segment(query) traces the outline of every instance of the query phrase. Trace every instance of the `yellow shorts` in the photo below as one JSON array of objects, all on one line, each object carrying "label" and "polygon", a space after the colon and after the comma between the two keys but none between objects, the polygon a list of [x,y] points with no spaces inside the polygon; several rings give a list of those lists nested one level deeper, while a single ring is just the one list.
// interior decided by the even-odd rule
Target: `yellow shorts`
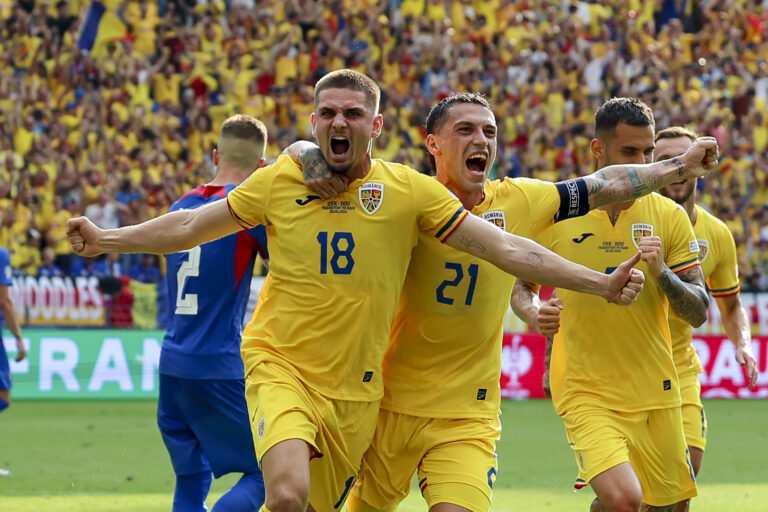
[{"label": "yellow shorts", "polygon": [[439,503],[452,503],[476,512],[487,512],[490,507],[498,466],[495,448],[501,432],[500,419],[448,419],[411,416],[381,409],[371,447],[365,452],[358,482],[353,489],[354,501],[360,500],[379,510],[394,510],[410,491],[411,479],[416,471],[422,495],[430,508]]},{"label": "yellow shorts", "polygon": [[682,427],[681,413],[679,407],[627,413],[583,405],[570,410],[563,417],[567,436],[578,466],[581,478],[588,482],[597,475],[624,462],[629,462],[637,475],[643,489],[643,503],[654,506],[667,506],[697,495],[697,488]]},{"label": "yellow shorts", "polygon": [[301,439],[309,444],[312,452],[310,464],[310,493],[309,502],[316,511],[340,510],[350,491],[360,467],[362,456],[371,441],[376,424],[379,402],[356,402],[331,399],[316,392],[297,378],[280,364],[266,361],[258,363],[246,377],[246,397],[257,459],[261,462],[263,455],[279,442],[291,439]]},{"label": "yellow shorts", "polygon": [[682,399],[682,413],[683,427],[687,445],[704,451],[706,447],[707,421],[701,398],[701,385],[696,374],[689,374],[680,378],[680,387]]}]

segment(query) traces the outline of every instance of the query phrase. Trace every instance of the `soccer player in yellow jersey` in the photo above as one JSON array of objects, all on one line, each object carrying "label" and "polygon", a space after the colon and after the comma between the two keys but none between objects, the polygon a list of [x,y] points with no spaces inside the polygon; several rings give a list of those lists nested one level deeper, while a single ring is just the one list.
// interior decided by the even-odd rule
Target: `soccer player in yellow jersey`
[{"label": "soccer player in yellow jersey", "polygon": [[[490,509],[493,484],[498,468],[494,449],[501,430],[498,415],[500,400],[499,378],[503,322],[514,278],[482,260],[460,252],[421,234],[413,251],[384,360],[384,396],[373,441],[364,456],[360,475],[347,503],[349,512],[393,511],[410,490],[411,477],[417,472],[420,488],[431,512],[463,511],[484,512]],[[670,183],[675,177],[662,175],[663,169],[632,166],[606,168],[581,180],[553,183],[528,179],[486,180],[496,153],[496,123],[490,105],[482,96],[463,92],[446,98],[433,107],[426,121],[427,145],[439,181],[457,195],[467,209],[510,232],[523,236],[534,236],[561,217],[570,204],[569,185],[583,184],[586,191],[582,213],[619,197],[634,197],[651,191],[651,184]],[[682,156],[681,161],[690,161],[691,154]]]},{"label": "soccer player in yellow jersey", "polygon": [[[700,250],[699,257],[703,274],[711,294],[716,299],[726,333],[736,347],[736,361],[746,368],[750,388],[755,386],[757,379],[757,366],[751,343],[750,322],[740,300],[740,290],[735,243],[732,234],[725,224],[696,203],[696,178],[691,178],[668,185],[659,192],[684,207],[693,226]],[[700,395],[701,387],[697,374],[703,371],[696,351],[692,344],[692,330],[690,325],[670,312],[669,321],[673,355],[680,383],[683,425],[694,473],[698,475],[706,444],[707,422]],[[683,127],[671,127],[656,133],[655,160],[664,160],[686,151],[696,138],[695,134]],[[676,507],[675,512],[685,512],[688,508],[688,500]]]},{"label": "soccer player in yellow jersey", "polygon": [[[594,268],[609,271],[624,255],[639,248],[643,253],[641,264],[650,280],[636,304],[619,310],[589,297],[558,288],[557,297],[561,302],[560,327],[554,339],[551,363],[550,384],[554,405],[564,424],[581,476],[598,494],[591,511],[646,510],[671,511],[675,505],[698,494],[682,428],[680,390],[671,350],[667,314],[669,309],[684,321],[697,327],[706,320],[708,300],[699,262],[696,238],[684,208],[656,193],[636,200],[595,210],[582,217],[553,225],[539,239],[558,253]],[[654,115],[644,103],[632,98],[615,98],[602,105],[596,115],[596,137],[590,145],[600,167],[610,164],[651,161],[654,153]],[[529,308],[522,311],[526,321],[535,323],[537,304],[529,302]],[[513,293],[525,295],[532,289],[518,282]]]},{"label": "soccer player in yellow jersey", "polygon": [[[381,364],[411,253],[421,232],[486,259],[521,277],[596,294],[620,304],[635,301],[644,276],[630,267],[640,259],[638,251],[609,276],[572,263],[527,239],[508,234],[468,212],[439,183],[404,166],[370,159],[371,139],[380,133],[379,89],[370,78],[348,69],[327,74],[316,84],[312,131],[328,164],[351,180],[349,190],[332,201],[324,201],[305,187],[300,168],[287,156],[253,174],[227,196],[227,201],[215,201],[198,209],[175,211],[138,225],[103,231],[82,217],[68,221],[69,240],[76,252],[87,257],[105,252],[170,253],[180,251],[257,224],[266,225],[271,257],[270,271],[255,314],[242,335],[242,350],[246,379],[246,394],[257,457],[264,476],[266,499],[263,511],[341,510],[355,478],[364,452],[373,435],[383,390]],[[699,148],[700,160],[716,159],[716,149]],[[675,163],[655,164],[667,170]]]}]

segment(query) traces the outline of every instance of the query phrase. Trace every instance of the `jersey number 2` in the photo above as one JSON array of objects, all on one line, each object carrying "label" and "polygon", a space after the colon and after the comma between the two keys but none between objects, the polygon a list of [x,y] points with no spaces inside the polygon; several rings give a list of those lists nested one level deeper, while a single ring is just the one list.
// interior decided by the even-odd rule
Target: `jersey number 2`
[{"label": "jersey number 2", "polygon": [[188,277],[195,277],[199,276],[199,272],[201,248],[198,246],[186,251],[188,254],[188,258],[179,268],[177,274],[177,293],[175,314],[190,315],[196,315],[198,312],[198,299],[197,294],[189,293],[183,295],[184,286]]}]

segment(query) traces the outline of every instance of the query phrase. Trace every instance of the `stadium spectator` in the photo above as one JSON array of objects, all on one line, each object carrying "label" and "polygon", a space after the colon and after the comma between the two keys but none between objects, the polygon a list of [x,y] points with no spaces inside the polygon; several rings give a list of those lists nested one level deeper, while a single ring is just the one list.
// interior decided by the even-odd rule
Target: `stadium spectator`
[{"label": "stadium spectator", "polygon": [[[209,146],[189,143],[207,137],[223,119],[237,110],[263,119],[271,132],[267,158],[274,158],[295,137],[307,137],[306,122],[308,100],[303,95],[325,72],[351,65],[377,79],[382,87],[382,112],[392,121],[379,148],[383,157],[397,149],[396,160],[430,173],[421,123],[432,104],[451,91],[474,90],[493,100],[499,124],[499,158],[490,177],[574,177],[588,173],[593,162],[587,144],[594,136],[589,117],[599,103],[614,95],[642,97],[656,113],[659,129],[673,124],[698,127],[701,134],[718,136],[724,160],[741,150],[732,169],[702,181],[701,203],[714,213],[732,205],[734,192],[745,196],[733,220],[745,234],[736,238],[740,268],[747,274],[759,249],[759,237],[749,227],[766,191],[764,150],[768,136],[768,65],[761,56],[768,54],[764,4],[753,2],[690,2],[680,11],[674,2],[481,2],[477,0],[421,0],[412,2],[252,1],[191,5],[185,2],[157,3],[114,0],[104,3],[127,27],[85,53],[77,45],[88,1],[11,3],[0,27],[0,207],[19,202],[19,193],[44,165],[47,198],[74,199],[82,212],[94,191],[85,189],[87,182],[111,195],[128,177],[144,199],[154,193],[147,215],[157,216],[179,195],[167,197],[157,156],[146,160],[153,151],[165,155],[177,193],[210,180],[211,164],[205,157]],[[49,226],[41,221],[34,226],[47,239]],[[100,178],[82,179],[89,171],[96,171]]]},{"label": "stadium spectator", "polygon": [[131,267],[129,274],[130,278],[144,284],[149,284],[158,283],[161,277],[159,268],[156,263],[157,257],[152,254],[143,254],[140,261]]},{"label": "stadium spectator", "polygon": [[63,271],[59,266],[55,264],[56,255],[54,251],[51,247],[46,247],[42,252],[42,262],[38,269],[37,276],[40,277],[46,277],[63,276]]}]

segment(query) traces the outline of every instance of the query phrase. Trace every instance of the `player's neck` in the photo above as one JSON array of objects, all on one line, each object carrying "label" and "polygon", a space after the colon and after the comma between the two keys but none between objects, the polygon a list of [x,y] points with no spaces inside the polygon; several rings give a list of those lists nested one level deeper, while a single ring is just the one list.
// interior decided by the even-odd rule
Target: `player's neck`
[{"label": "player's neck", "polygon": [[350,168],[346,175],[350,180],[363,179],[367,176],[371,169],[371,155],[369,152],[364,159],[357,165]]},{"label": "player's neck", "polygon": [[244,181],[246,173],[239,169],[219,166],[214,177],[210,182],[205,185],[210,186],[215,186],[238,185]]},{"label": "player's neck", "polygon": [[484,187],[482,186],[474,190],[468,190],[464,189],[445,177],[438,174],[437,179],[457,197],[462,203],[465,209],[469,210],[482,203],[485,198],[484,191]]},{"label": "player's neck", "polygon": [[612,224],[615,225],[617,221],[621,211],[625,210],[629,208],[634,204],[635,200],[625,202],[609,204],[597,208],[606,212]]},{"label": "player's neck", "polygon": [[688,215],[692,225],[695,225],[697,218],[698,213],[695,207],[696,195],[696,191],[694,190],[686,201],[682,205],[685,209]]}]

